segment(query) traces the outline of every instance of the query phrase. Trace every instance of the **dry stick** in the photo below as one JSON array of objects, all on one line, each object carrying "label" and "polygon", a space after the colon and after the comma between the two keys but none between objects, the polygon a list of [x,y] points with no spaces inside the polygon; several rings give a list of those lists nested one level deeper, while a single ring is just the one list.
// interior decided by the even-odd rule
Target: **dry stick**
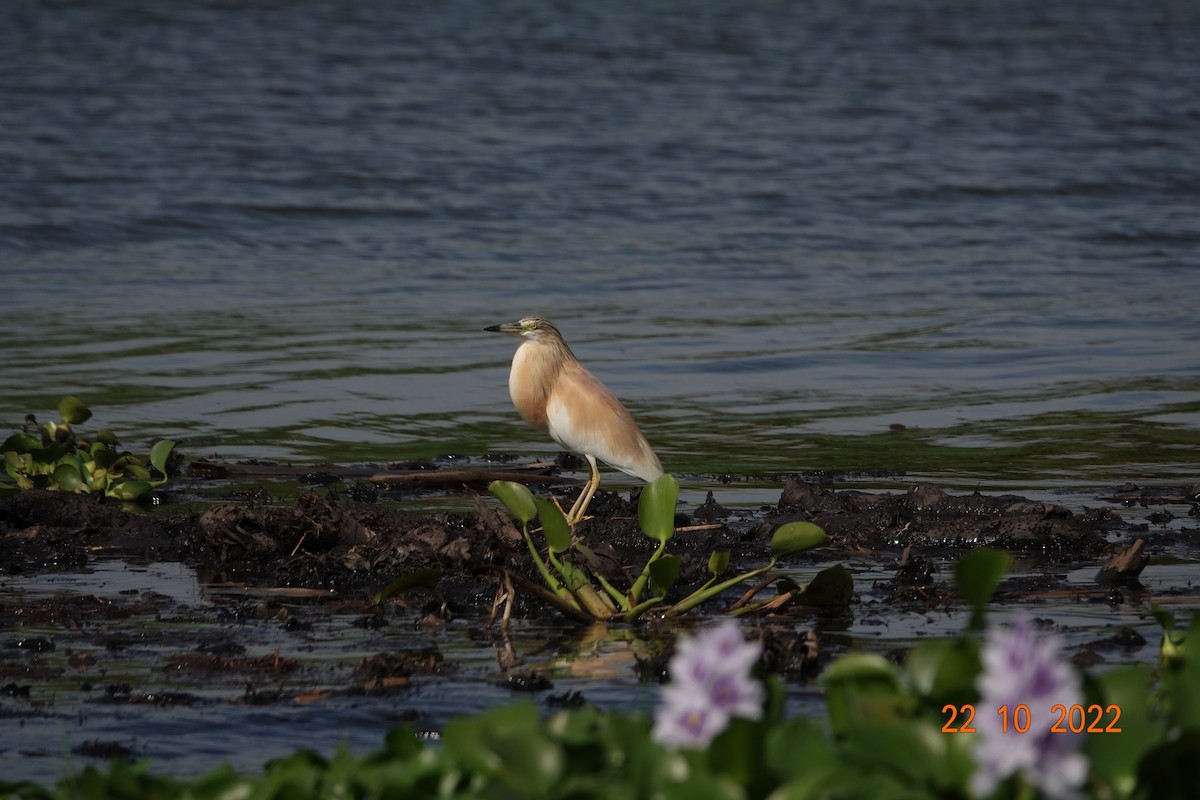
[{"label": "dry stick", "polygon": [[675,528],[675,533],[683,533],[724,528],[726,525],[719,523],[709,523],[707,524],[703,524],[684,526]]},{"label": "dry stick", "polygon": [[506,634],[508,633],[510,620],[515,597],[515,590],[512,585],[511,576],[505,572],[504,579],[506,589],[505,593],[506,599],[501,625],[501,630]]},{"label": "dry stick", "polygon": [[768,574],[755,585],[745,592],[742,597],[731,606],[729,610],[735,610],[745,605],[759,592],[778,579],[779,576],[774,576]]}]

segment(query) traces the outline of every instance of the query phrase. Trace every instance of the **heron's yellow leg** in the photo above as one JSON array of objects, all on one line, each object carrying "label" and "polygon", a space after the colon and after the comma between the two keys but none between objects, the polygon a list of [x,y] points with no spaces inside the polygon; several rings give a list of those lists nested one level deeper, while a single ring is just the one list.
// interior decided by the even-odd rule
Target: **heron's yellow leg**
[{"label": "heron's yellow leg", "polygon": [[583,520],[587,508],[600,483],[600,476],[596,462],[591,456],[587,456],[590,467],[590,477],[566,518],[571,527]]}]

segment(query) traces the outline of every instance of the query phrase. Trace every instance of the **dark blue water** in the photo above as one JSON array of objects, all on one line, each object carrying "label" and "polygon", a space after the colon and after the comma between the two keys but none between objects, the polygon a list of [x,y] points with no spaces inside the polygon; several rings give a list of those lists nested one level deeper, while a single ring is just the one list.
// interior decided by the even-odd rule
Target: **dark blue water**
[{"label": "dark blue water", "polygon": [[[497,451],[536,455],[555,448],[513,415],[503,386],[512,344],[478,329],[534,312],[557,320],[581,357],[631,405],[670,470],[707,472],[885,468],[975,485],[1176,478],[1194,471],[1200,434],[1200,94],[1200,7],[1192,2],[957,3],[912,2],[510,4],[337,2],[82,3],[13,1],[0,10],[0,256],[7,312],[0,321],[0,416],[13,425],[28,411],[48,415],[61,393],[81,393],[103,423],[134,441],[158,435],[197,441],[192,454],[348,462]],[[889,424],[910,427],[908,454],[887,456]]]}]

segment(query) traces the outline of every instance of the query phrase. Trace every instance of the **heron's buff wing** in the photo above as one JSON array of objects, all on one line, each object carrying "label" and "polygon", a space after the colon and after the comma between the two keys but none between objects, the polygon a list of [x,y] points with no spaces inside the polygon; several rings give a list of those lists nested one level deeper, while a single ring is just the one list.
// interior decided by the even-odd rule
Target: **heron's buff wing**
[{"label": "heron's buff wing", "polygon": [[626,473],[650,482],[663,474],[661,463],[627,410],[609,390],[576,360],[564,363],[549,395],[545,413],[551,433],[560,444],[572,451],[591,455]]}]

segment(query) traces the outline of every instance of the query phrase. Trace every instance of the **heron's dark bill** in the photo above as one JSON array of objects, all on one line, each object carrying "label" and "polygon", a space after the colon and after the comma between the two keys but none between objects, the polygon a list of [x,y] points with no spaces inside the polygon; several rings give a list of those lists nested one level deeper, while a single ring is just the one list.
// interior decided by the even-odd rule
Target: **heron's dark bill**
[{"label": "heron's dark bill", "polygon": [[489,332],[516,333],[523,333],[524,329],[517,323],[505,323],[486,327],[482,330]]}]

